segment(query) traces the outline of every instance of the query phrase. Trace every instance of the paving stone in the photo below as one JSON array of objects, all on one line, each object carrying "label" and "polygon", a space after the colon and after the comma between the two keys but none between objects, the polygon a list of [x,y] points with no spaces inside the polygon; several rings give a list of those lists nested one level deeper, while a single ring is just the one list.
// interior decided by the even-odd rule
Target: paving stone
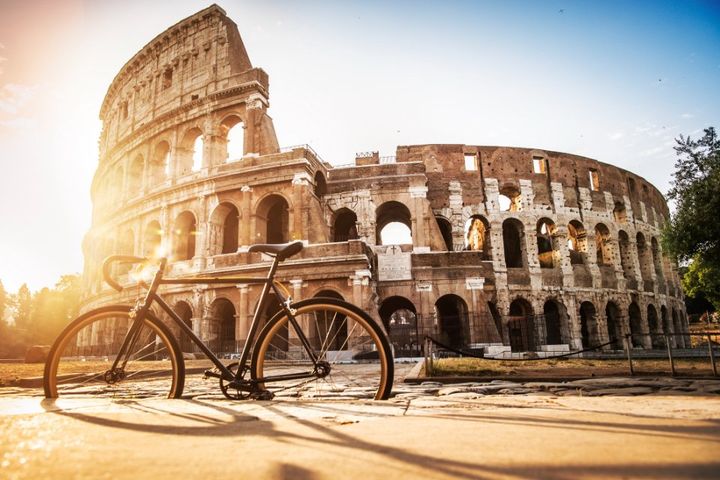
[{"label": "paving stone", "polygon": [[476,399],[484,396],[485,395],[475,392],[469,391],[466,391],[462,392],[457,392],[447,395],[449,397],[455,399],[455,398],[468,399]]},{"label": "paving stone", "polygon": [[610,388],[597,390],[593,390],[585,393],[584,395],[589,396],[623,395],[628,396],[643,395],[653,393],[654,389],[647,387],[626,387],[624,388]]},{"label": "paving stone", "polygon": [[497,394],[510,395],[526,394],[532,392],[533,392],[533,390],[526,388],[506,388],[500,390],[496,392]]}]

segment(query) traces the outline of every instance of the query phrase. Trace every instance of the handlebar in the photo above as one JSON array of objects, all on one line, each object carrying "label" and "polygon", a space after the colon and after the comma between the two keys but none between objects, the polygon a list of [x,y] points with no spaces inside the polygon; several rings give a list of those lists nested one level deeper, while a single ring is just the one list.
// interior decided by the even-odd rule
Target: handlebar
[{"label": "handlebar", "polygon": [[119,284],[111,277],[110,268],[113,263],[140,263],[149,262],[151,259],[129,255],[110,255],[103,261],[102,270],[103,276],[106,283],[119,292],[123,291],[123,287]]}]

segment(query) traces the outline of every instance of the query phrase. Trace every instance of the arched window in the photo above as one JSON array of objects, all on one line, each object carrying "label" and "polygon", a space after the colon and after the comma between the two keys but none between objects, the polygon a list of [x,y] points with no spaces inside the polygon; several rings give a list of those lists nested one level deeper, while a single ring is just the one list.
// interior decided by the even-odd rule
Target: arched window
[{"label": "arched window", "polygon": [[327,185],[325,177],[321,171],[317,171],[314,177],[314,193],[316,197],[320,198],[327,193]]},{"label": "arched window", "polygon": [[284,243],[290,240],[289,229],[289,206],[285,199],[279,195],[274,194],[266,197],[259,203],[256,212],[256,218],[257,222],[256,227],[257,243]]},{"label": "arched window", "polygon": [[132,162],[129,169],[128,174],[127,191],[130,198],[137,196],[142,192],[144,165],[144,160],[142,155],[137,155]]},{"label": "arched window", "polygon": [[[669,316],[667,307],[663,304],[660,309],[661,322],[662,322],[663,333],[670,334],[674,333],[673,326]],[[675,337],[669,335],[669,339],[672,347],[676,346]]]},{"label": "arched window", "polygon": [[333,242],[344,242],[350,240],[358,239],[357,224],[357,217],[354,211],[347,208],[341,208],[334,213],[333,231],[332,229],[333,237]]},{"label": "arched window", "polygon": [[613,265],[613,258],[612,245],[610,239],[610,233],[608,227],[601,223],[595,226],[596,256],[598,265]]},{"label": "arched window", "polygon": [[[172,310],[180,317],[184,324],[188,326],[192,331],[192,315],[193,317],[192,309],[188,303],[183,301],[178,301]],[[184,352],[192,352],[194,345],[187,334],[181,332],[178,337],[180,341],[181,350]]]},{"label": "arched window", "polygon": [[453,245],[452,226],[449,221],[445,218],[440,216],[436,216],[435,219],[439,229],[445,245],[447,251],[454,251]]},{"label": "arched window", "polygon": [[235,115],[231,115],[223,120],[220,127],[221,133],[224,137],[226,141],[226,162],[232,162],[242,159],[245,153],[244,148],[245,139],[244,138],[245,131],[244,124],[239,116]]},{"label": "arched window", "polygon": [[607,322],[607,326],[609,341],[613,342],[611,348],[616,350],[623,349],[623,343],[622,320],[619,307],[613,302],[608,302],[605,310]]},{"label": "arched window", "polygon": [[379,313],[384,326],[387,332],[396,357],[405,356],[414,356],[418,355],[420,350],[419,346],[417,326],[416,311],[414,304],[405,297],[397,296],[393,296],[383,300],[380,304]]},{"label": "arched window", "polygon": [[211,323],[209,335],[210,344],[215,346],[215,351],[223,353],[236,353],[238,349],[235,332],[235,327],[236,323],[235,318],[236,311],[233,304],[228,299],[222,298],[218,298],[211,305]]},{"label": "arched window", "polygon": [[173,259],[179,261],[192,259],[195,255],[196,235],[197,234],[195,217],[192,212],[186,211],[178,216],[175,222],[173,230]]},{"label": "arched window", "polygon": [[523,268],[526,264],[526,256],[524,236],[524,229],[522,223],[516,219],[506,219],[503,223],[503,238],[505,258],[505,263],[508,268]]},{"label": "arched window", "polygon": [[409,209],[402,203],[395,201],[389,201],[381,205],[376,212],[376,228],[377,236],[376,241],[378,245],[387,245],[412,244],[412,229],[411,215]]},{"label": "arched window", "polygon": [[638,232],[636,236],[638,258],[640,265],[642,279],[645,281],[649,281],[651,279],[652,261],[650,249],[649,249],[644,236],[641,232]]},{"label": "arched window", "polygon": [[198,127],[189,129],[185,134],[178,149],[177,170],[176,174],[180,176],[188,174],[194,171],[198,171],[203,166],[203,133]]},{"label": "arched window", "polygon": [[143,255],[146,257],[154,257],[161,256],[162,251],[160,251],[162,239],[162,229],[158,221],[152,221],[147,226],[144,233],[143,250]]},{"label": "arched window", "polygon": [[531,304],[526,300],[522,298],[517,298],[509,305],[509,314],[507,320],[507,328],[508,336],[512,352],[516,352],[535,351],[538,343],[536,336],[536,329],[533,311]]},{"label": "arched window", "polygon": [[469,341],[469,325],[467,315],[467,306],[464,300],[459,296],[452,294],[441,296],[435,303],[435,309],[441,338],[450,346],[454,348],[460,348],[466,346]]},{"label": "arched window", "polygon": [[522,199],[520,191],[514,185],[506,185],[500,190],[498,200],[500,211],[509,211],[514,212],[521,211],[522,207]]},{"label": "arched window", "polygon": [[627,212],[624,203],[617,201],[619,202],[615,202],[613,213],[616,222],[622,224],[627,223]]},{"label": "arched window", "polygon": [[553,268],[557,266],[556,257],[556,247],[554,239],[554,236],[556,228],[554,222],[546,218],[542,218],[537,222],[536,233],[539,263],[541,268]]},{"label": "arched window", "polygon": [[634,271],[634,263],[632,257],[632,252],[630,246],[630,241],[626,232],[621,229],[618,233],[618,239],[620,254],[621,265],[623,269],[624,277],[629,280],[635,278]]},{"label": "arched window", "polygon": [[662,260],[659,243],[656,238],[652,236],[651,241],[651,246],[652,258],[657,278],[663,277]]},{"label": "arched window", "polygon": [[636,302],[633,301],[629,306],[628,313],[632,347],[637,348],[643,348],[644,344],[642,335],[643,333],[641,313],[640,309]]},{"label": "arched window", "polygon": [[568,224],[568,248],[570,256],[571,264],[585,264],[585,256],[587,252],[587,234],[581,222],[574,220]]},{"label": "arched window", "polygon": [[165,180],[169,173],[170,159],[170,149],[167,141],[160,141],[155,147],[150,158],[149,167],[149,182],[151,186],[157,185]]},{"label": "arched window", "polygon": [[543,310],[545,321],[546,345],[558,345],[563,343],[562,338],[562,327],[564,322],[561,319],[561,310],[557,302],[553,300],[549,300],[544,303]]},{"label": "arched window", "polygon": [[650,337],[652,348],[660,348],[664,347],[664,339],[659,336],[660,332],[658,318],[657,310],[653,304],[649,304],[647,308],[647,315]]},{"label": "arched window", "polygon": [[580,304],[580,316],[581,328],[582,344],[583,348],[588,348],[596,346],[600,344],[597,316],[595,307],[591,302],[587,301]]},{"label": "arched window", "polygon": [[238,248],[239,222],[239,213],[237,208],[231,203],[227,202],[223,202],[216,207],[211,216],[210,221],[210,231],[211,253],[213,255],[218,254],[235,253]]},{"label": "arched window", "polygon": [[472,251],[481,251],[483,254],[483,259],[489,260],[491,258],[490,245],[490,229],[489,222],[483,217],[479,215],[474,215],[465,224],[465,248]]}]

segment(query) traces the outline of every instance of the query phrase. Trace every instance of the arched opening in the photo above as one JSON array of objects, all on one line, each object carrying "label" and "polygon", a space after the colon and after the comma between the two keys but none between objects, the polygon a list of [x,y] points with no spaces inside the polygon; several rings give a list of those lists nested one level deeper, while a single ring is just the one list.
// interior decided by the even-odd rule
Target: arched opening
[{"label": "arched opening", "polygon": [[577,264],[581,265],[585,263],[585,258],[587,251],[587,234],[582,223],[576,220],[572,220],[568,226],[568,247],[571,263],[572,264]]},{"label": "arched opening", "polygon": [[231,203],[227,202],[223,202],[216,207],[211,216],[210,229],[211,255],[224,254],[237,252],[238,246],[239,224],[239,213],[237,208]]},{"label": "arched opening", "polygon": [[142,155],[137,155],[132,162],[129,169],[127,187],[128,197],[134,197],[142,193],[144,166],[144,160]]},{"label": "arched opening", "polygon": [[634,280],[635,276],[634,273],[634,264],[632,258],[632,253],[628,234],[621,229],[618,234],[618,240],[620,252],[620,258],[624,276],[628,280]]},{"label": "arched opening", "polygon": [[522,298],[516,298],[510,305],[507,321],[508,335],[510,346],[512,352],[518,352],[535,351],[538,343],[536,336],[536,329],[533,311],[531,304],[526,300]]},{"label": "arched opening", "polygon": [[622,321],[619,307],[613,302],[608,302],[606,306],[606,311],[605,311],[607,322],[607,326],[609,341],[613,342],[610,347],[616,350],[623,349],[623,342]]},{"label": "arched opening", "polygon": [[143,255],[146,257],[157,257],[161,256],[162,230],[158,221],[151,221],[145,229],[143,245]]},{"label": "arched opening", "polygon": [[354,211],[347,208],[342,208],[334,213],[333,232],[333,242],[344,242],[350,240],[358,239],[357,224],[357,217]]},{"label": "arched opening", "polygon": [[643,348],[643,333],[641,313],[640,309],[636,302],[632,302],[629,307],[628,311],[630,332],[631,336],[631,343],[633,348]]},{"label": "arched opening", "polygon": [[597,317],[595,306],[590,301],[585,301],[580,306],[581,335],[583,348],[588,348],[596,346],[600,344]]},{"label": "arched opening", "polygon": [[648,324],[652,348],[664,348],[664,340],[660,335],[659,337],[660,332],[657,311],[653,304],[649,304],[647,308],[647,314]]},{"label": "arched opening", "polygon": [[499,191],[498,202],[500,211],[507,211],[514,212],[521,211],[522,207],[522,199],[520,191],[514,185],[506,185]]},{"label": "arched opening", "polygon": [[314,193],[316,197],[320,198],[327,193],[327,185],[325,177],[321,171],[317,171],[314,177]]},{"label": "arched opening", "polygon": [[644,236],[641,232],[638,232],[636,238],[637,247],[638,253],[638,259],[640,264],[641,270],[641,276],[644,281],[648,281],[651,280],[652,259],[651,256],[650,249],[649,249]]},{"label": "arched opening", "polygon": [[526,264],[526,257],[524,237],[524,230],[523,225],[518,219],[506,219],[503,223],[503,240],[506,266],[509,268],[523,268]]},{"label": "arched opening", "polygon": [[235,333],[235,319],[236,311],[234,305],[228,299],[222,298],[218,298],[211,304],[211,331],[215,329],[215,335],[210,335],[211,345],[213,337],[215,337],[215,351],[223,354],[234,353],[238,350]]},{"label": "arched opening", "polygon": [[[173,308],[173,311],[180,317],[184,324],[192,330],[192,309],[188,303],[184,301],[178,301]],[[192,352],[194,349],[194,345],[187,334],[180,332],[179,337],[181,349],[184,352]]]},{"label": "arched opening", "polygon": [[598,265],[605,265],[609,266],[613,264],[613,255],[609,229],[606,225],[600,223],[595,226],[596,256]]},{"label": "arched opening", "polygon": [[393,348],[396,358],[399,357],[415,356],[419,354],[419,346],[417,326],[416,309],[412,302],[406,298],[399,296],[392,296],[382,301],[379,309],[379,313]]},{"label": "arched opening", "polygon": [[[680,317],[676,308],[672,308],[672,318],[674,330],[673,330],[675,334],[684,333],[684,329]],[[681,348],[685,347],[686,343],[685,341],[685,337],[679,335],[674,337],[676,341],[677,346]]]},{"label": "arched opening", "polygon": [[651,237],[651,246],[652,258],[655,271],[658,278],[663,277],[662,263],[659,243],[655,237]]},{"label": "arched opening", "polygon": [[672,323],[669,316],[667,307],[663,304],[660,309],[660,314],[662,325],[663,333],[671,336],[667,337],[670,341],[671,346],[676,346],[675,338],[671,334],[674,332]]},{"label": "arched opening", "polygon": [[491,259],[490,228],[489,222],[483,217],[479,215],[474,215],[465,223],[465,237],[466,249],[474,251],[481,251],[483,260],[487,260]]},{"label": "arched opening", "polygon": [[280,195],[273,194],[263,199],[258,206],[256,212],[256,234],[258,243],[284,243],[290,241],[289,228],[289,207],[287,201]]},{"label": "arched opening", "polygon": [[178,148],[177,169],[176,174],[179,176],[185,175],[202,168],[203,150],[203,133],[198,127],[190,129],[186,132]]},{"label": "arched opening", "polygon": [[396,201],[389,201],[381,205],[376,212],[376,243],[379,245],[389,245],[412,244],[412,224],[410,210],[403,204]]},{"label": "arched opening", "polygon": [[226,154],[225,161],[230,162],[240,160],[244,155],[244,139],[245,129],[241,118],[235,115],[231,115],[223,120],[220,126],[221,133],[224,137],[226,141]]},{"label": "arched opening", "polygon": [[184,211],[176,218],[173,230],[173,252],[172,256],[174,260],[179,261],[192,259],[195,255],[196,237],[197,233],[195,215],[189,211]]},{"label": "arched opening", "polygon": [[456,295],[452,294],[448,294],[439,298],[435,304],[436,317],[438,321],[441,340],[454,348],[461,348],[466,345],[468,335],[465,330],[468,328],[467,313],[467,306],[463,299]]},{"label": "arched opening", "polygon": [[627,223],[627,212],[624,203],[617,201],[619,202],[615,202],[613,213],[615,221],[620,224],[624,224]]},{"label": "arched opening", "polygon": [[445,245],[447,251],[454,251],[453,245],[452,226],[449,221],[445,217],[436,216],[435,219],[439,229]]},{"label": "arched opening", "polygon": [[149,163],[149,182],[152,187],[164,181],[169,173],[170,152],[170,148],[167,141],[160,141],[155,147],[151,155]]},{"label": "arched opening", "polygon": [[541,268],[552,268],[556,267],[556,246],[554,240],[554,236],[556,229],[554,222],[546,218],[542,218],[537,222],[536,229],[536,236],[538,252],[538,257]]},{"label": "arched opening", "polygon": [[545,322],[545,340],[547,345],[557,345],[562,344],[561,324],[560,309],[555,300],[547,300],[543,307],[543,311]]},{"label": "arched opening", "polygon": [[492,318],[500,338],[502,338],[503,327],[502,326],[502,317],[499,310],[498,310],[496,302],[492,301],[487,302],[489,312]]},{"label": "arched opening", "polygon": [[[330,315],[329,312],[322,312],[314,315],[315,327],[317,334],[317,339],[318,345],[324,343],[325,349],[328,353],[333,351],[348,350],[348,323],[345,316],[339,316],[336,314]],[[325,289],[316,293],[314,297],[331,298],[340,300],[344,300],[340,294],[332,290]]]}]

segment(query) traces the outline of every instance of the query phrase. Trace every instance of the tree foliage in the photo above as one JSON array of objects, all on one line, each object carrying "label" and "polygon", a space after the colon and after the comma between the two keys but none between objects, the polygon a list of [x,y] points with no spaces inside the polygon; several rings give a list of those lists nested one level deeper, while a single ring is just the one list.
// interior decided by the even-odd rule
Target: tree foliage
[{"label": "tree foliage", "polygon": [[689,263],[687,272],[683,279],[683,286],[689,295],[694,296],[701,292],[716,308],[720,308],[720,224],[716,217],[720,212],[720,141],[714,128],[710,127],[704,130],[704,135],[696,140],[681,135],[677,140],[676,152],[678,157],[671,189],[667,196],[676,203],[676,211],[663,230],[663,245],[667,252],[674,256],[681,263]]}]

